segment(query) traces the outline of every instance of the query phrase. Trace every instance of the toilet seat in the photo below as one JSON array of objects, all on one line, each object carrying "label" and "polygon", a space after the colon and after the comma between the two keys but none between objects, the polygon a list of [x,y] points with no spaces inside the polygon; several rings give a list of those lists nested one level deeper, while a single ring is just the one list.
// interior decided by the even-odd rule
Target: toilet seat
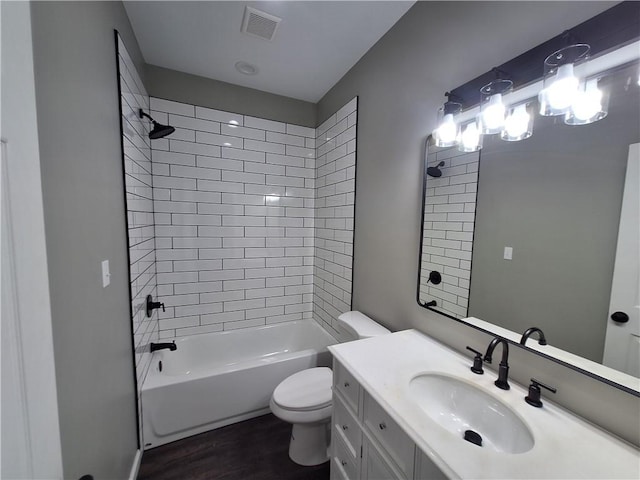
[{"label": "toilet seat", "polygon": [[323,409],[332,405],[332,370],[326,367],[317,367],[298,372],[288,377],[277,386],[272,395],[272,401],[281,409],[293,412],[309,412]]}]

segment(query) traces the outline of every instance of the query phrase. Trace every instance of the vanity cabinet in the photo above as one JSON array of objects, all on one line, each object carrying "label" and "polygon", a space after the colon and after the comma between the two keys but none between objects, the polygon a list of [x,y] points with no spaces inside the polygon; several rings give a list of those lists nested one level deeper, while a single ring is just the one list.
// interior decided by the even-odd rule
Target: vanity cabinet
[{"label": "vanity cabinet", "polygon": [[398,479],[405,480],[446,478],[393,419],[357,381],[353,375],[339,362],[334,360],[333,410],[331,424],[331,480],[381,480]]}]

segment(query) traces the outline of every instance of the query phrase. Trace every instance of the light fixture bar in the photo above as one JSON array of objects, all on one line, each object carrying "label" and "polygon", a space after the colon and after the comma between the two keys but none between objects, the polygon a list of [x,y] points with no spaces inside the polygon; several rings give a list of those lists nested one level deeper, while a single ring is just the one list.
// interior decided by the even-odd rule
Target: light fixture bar
[{"label": "light fixture bar", "polygon": [[[577,65],[574,70],[576,76],[583,78],[591,77],[619,66],[640,59],[640,39],[610,52],[597,57],[590,58],[587,62]],[[504,103],[508,105],[512,105],[523,102],[529,99],[537,97],[538,93],[543,87],[543,79],[537,81],[505,95],[504,98]],[[459,124],[463,124],[475,118],[480,111],[479,105],[475,107],[464,111],[457,115],[456,119]]]}]

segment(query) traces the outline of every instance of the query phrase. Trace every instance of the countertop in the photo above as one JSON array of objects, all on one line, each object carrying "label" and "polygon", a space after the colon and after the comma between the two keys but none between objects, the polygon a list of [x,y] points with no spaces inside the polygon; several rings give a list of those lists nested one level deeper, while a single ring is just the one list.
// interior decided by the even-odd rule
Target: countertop
[{"label": "countertop", "polygon": [[[554,478],[600,478],[604,479],[627,478],[640,479],[640,450],[554,404],[543,392],[543,408],[534,408],[524,401],[528,389],[510,380],[511,390],[503,391],[493,385],[498,374],[485,368],[485,375],[474,375],[470,370],[472,358],[461,355],[416,330],[407,330],[386,335],[330,346],[329,349],[336,359],[347,368],[367,391],[403,429],[423,452],[450,478],[511,478]],[[479,448],[463,440],[433,421],[409,395],[409,383],[414,377],[426,373],[439,373],[457,377],[473,384],[506,404],[527,424],[536,442],[531,450],[517,454],[501,453]],[[493,356],[499,358],[500,346]],[[638,422],[638,417],[628,421]]]}]

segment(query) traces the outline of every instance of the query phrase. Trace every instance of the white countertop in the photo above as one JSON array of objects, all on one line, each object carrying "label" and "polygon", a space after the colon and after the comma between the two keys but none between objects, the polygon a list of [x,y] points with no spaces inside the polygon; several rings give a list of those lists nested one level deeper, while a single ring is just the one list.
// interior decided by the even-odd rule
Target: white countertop
[{"label": "white countertop", "polygon": [[[423,452],[448,476],[454,478],[524,478],[573,478],[577,479],[596,478],[608,479],[627,478],[640,479],[640,450],[554,405],[543,392],[543,408],[532,407],[523,400],[528,390],[512,381],[509,391],[499,390],[493,383],[497,377],[495,372],[485,369],[485,375],[474,375],[470,370],[472,358],[461,355],[416,330],[407,330],[374,338],[330,346],[329,349],[336,359],[348,369],[368,392],[406,432]],[[409,395],[409,383],[413,377],[430,372],[455,376],[471,383],[508,405],[528,426],[535,440],[533,448],[527,452],[517,454],[499,453],[480,448],[463,440],[433,421]],[[501,354],[500,346],[495,353],[494,358]],[[637,423],[639,418],[628,419]],[[560,390],[563,385],[553,385]]]}]

